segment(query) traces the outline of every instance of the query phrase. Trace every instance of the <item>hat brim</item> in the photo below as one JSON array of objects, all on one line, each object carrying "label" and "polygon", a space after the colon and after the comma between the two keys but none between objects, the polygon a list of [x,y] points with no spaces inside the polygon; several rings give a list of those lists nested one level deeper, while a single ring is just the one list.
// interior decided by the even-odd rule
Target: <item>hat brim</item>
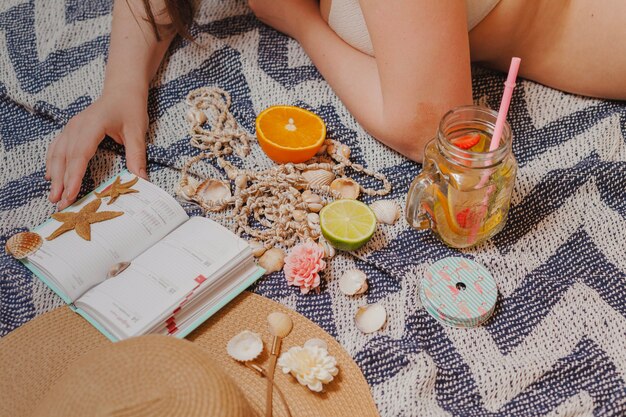
[{"label": "hat brim", "polygon": [[[302,345],[310,338],[320,338],[328,344],[328,352],[337,359],[339,373],[322,393],[313,393],[306,387],[301,385],[290,375],[286,375],[277,370],[275,376],[276,383],[287,399],[289,408],[293,417],[318,416],[379,416],[369,387],[357,365],[346,351],[329,335],[317,325],[301,315],[273,301],[245,291],[186,338],[207,352],[238,385],[253,408],[262,413],[265,408],[266,380],[254,371],[228,357],[225,346],[231,337],[243,330],[248,330],[261,334],[266,349],[254,363],[266,368],[269,357],[267,353],[271,344],[271,338],[267,330],[267,317],[271,312],[278,311],[288,314],[293,320],[293,330],[283,341],[283,352],[293,346]],[[71,364],[83,355],[97,348],[111,343],[86,321],[66,307],[61,307],[35,319],[0,340],[0,407],[1,415],[28,416],[58,378],[62,376]],[[278,395],[274,395],[274,416],[286,416],[285,408]]]}]

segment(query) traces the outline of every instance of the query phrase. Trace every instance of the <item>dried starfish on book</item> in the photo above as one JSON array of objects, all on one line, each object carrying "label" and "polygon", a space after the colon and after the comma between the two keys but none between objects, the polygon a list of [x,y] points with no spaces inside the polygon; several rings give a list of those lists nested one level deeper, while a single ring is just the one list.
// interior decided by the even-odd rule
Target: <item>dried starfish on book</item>
[{"label": "dried starfish on book", "polygon": [[98,198],[87,204],[79,212],[61,212],[52,214],[52,218],[63,223],[63,224],[45,239],[50,241],[71,230],[75,230],[78,235],[85,240],[90,241],[91,235],[91,224],[109,220],[124,214],[123,212],[108,211],[98,212],[97,211],[101,204],[102,200]]},{"label": "dried starfish on book", "polygon": [[[350,161],[350,147],[335,140],[327,140],[317,156],[306,163],[275,165],[268,169],[257,171],[240,169],[224,158],[234,154],[243,158],[249,155],[251,136],[239,127],[229,110],[231,99],[225,90],[203,87],[190,92],[186,101],[190,108],[186,119],[190,122],[191,145],[204,151],[186,162],[183,167],[177,193],[186,200],[194,202],[208,212],[220,212],[230,207],[232,211],[225,217],[238,234],[245,234],[268,249],[278,245],[288,248],[300,241],[317,240],[321,237],[318,213],[324,205],[342,196],[331,184],[337,178],[347,178],[346,167],[378,180],[383,184],[381,189],[366,188],[352,180],[360,193],[372,196],[387,195],[391,190],[391,185],[385,176]],[[203,192],[207,187],[221,181],[215,179],[197,180],[189,175],[190,167],[204,159],[215,160],[218,166],[224,170],[228,179],[234,182],[234,193],[227,192],[211,193]],[[203,127],[210,116],[210,130]]]},{"label": "dried starfish on book", "polygon": [[135,193],[140,191],[130,188],[139,181],[137,177],[125,183],[121,183],[121,178],[118,176],[111,185],[106,188],[100,193],[96,192],[95,193],[96,196],[101,199],[105,197],[111,197],[106,205],[109,205],[116,201],[119,196],[125,194]]}]

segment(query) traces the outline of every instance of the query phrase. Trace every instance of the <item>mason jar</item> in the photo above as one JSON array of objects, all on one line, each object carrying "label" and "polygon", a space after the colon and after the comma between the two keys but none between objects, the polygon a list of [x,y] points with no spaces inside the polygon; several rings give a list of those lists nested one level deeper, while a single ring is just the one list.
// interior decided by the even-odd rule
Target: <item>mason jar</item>
[{"label": "mason jar", "polygon": [[512,134],[509,124],[505,123],[498,147],[490,152],[491,140],[498,113],[488,108],[476,106],[463,106],[451,110],[443,116],[434,139],[427,143],[424,154],[423,169],[411,184],[407,197],[406,216],[408,223],[416,229],[431,229],[444,243],[456,248],[463,248],[478,244],[490,238],[502,230],[506,222],[517,171],[517,163],[511,151]]}]

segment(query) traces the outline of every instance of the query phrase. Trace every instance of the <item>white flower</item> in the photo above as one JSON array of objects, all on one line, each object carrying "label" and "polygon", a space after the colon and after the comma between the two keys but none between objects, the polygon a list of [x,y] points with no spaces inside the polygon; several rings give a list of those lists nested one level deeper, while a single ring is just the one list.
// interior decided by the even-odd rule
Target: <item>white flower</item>
[{"label": "white flower", "polygon": [[278,365],[282,370],[283,373],[290,373],[297,379],[300,384],[305,385],[311,390],[317,392],[322,391],[323,385],[331,382],[338,371],[336,360],[333,356],[329,355],[327,350],[321,347],[308,345],[303,347],[297,346],[291,348],[286,352],[282,354],[278,360]]},{"label": "white flower", "polygon": [[232,338],[227,345],[227,352],[232,358],[238,361],[250,361],[256,358],[263,351],[263,343],[259,334],[247,330],[246,329]]}]

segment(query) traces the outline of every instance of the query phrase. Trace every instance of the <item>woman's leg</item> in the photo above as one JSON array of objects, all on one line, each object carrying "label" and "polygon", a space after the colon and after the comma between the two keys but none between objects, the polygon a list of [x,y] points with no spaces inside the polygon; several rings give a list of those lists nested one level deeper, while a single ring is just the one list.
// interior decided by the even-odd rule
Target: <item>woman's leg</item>
[{"label": "woman's leg", "polygon": [[497,7],[470,34],[472,60],[503,71],[507,70],[511,55],[522,57],[521,76],[560,90],[590,96],[614,99],[626,99],[626,11],[626,2],[622,0],[587,1],[583,0],[501,0]]}]

